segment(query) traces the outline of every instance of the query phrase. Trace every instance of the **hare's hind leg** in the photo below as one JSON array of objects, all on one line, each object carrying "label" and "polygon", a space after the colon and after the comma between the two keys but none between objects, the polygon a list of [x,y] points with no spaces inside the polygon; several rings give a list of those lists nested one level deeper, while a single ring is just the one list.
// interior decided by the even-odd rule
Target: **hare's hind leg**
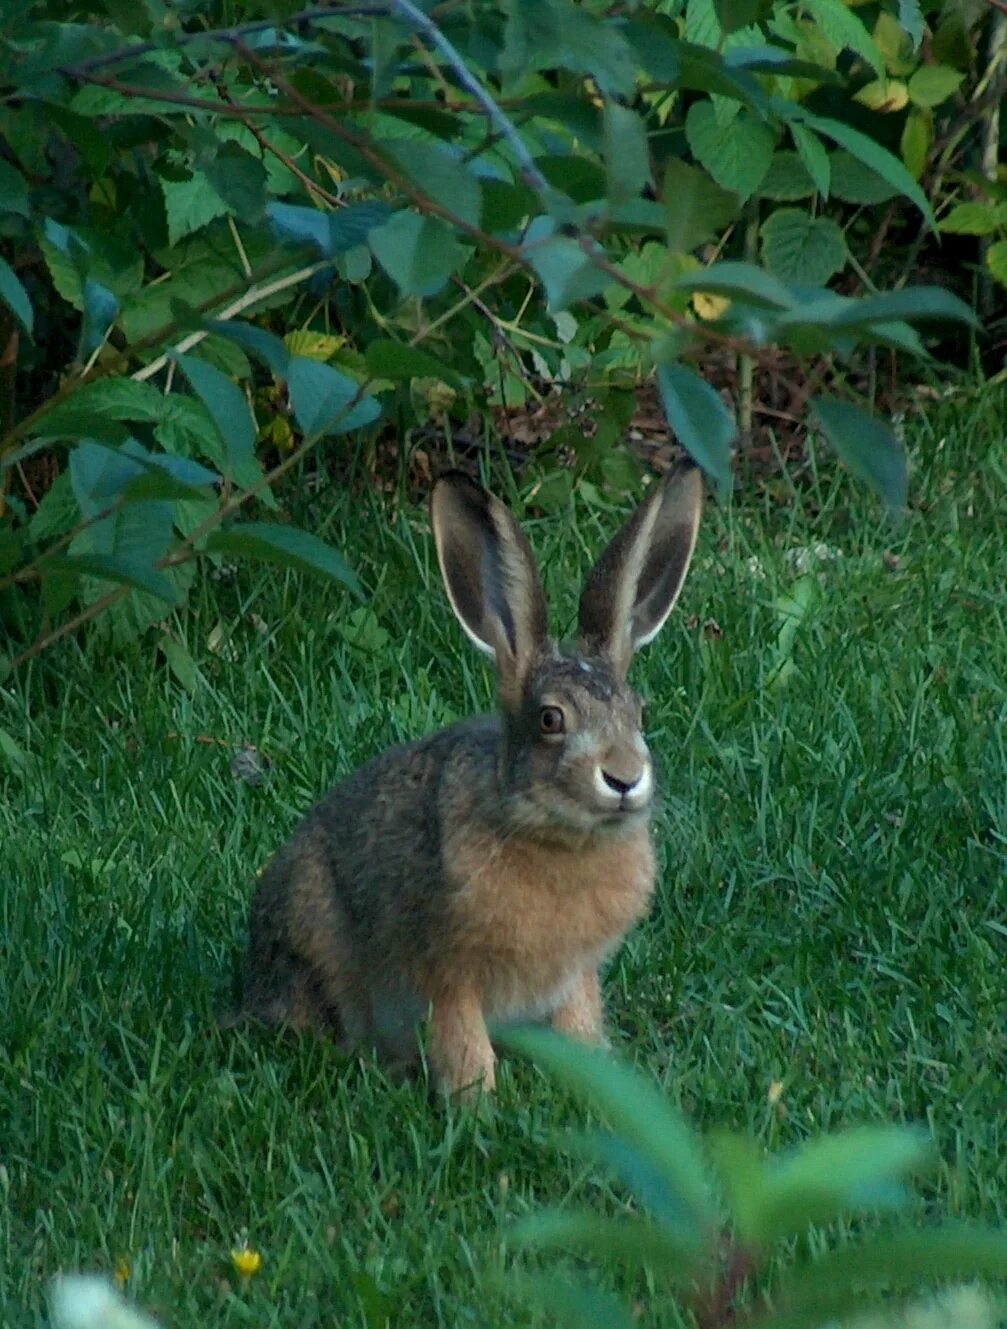
[{"label": "hare's hind leg", "polygon": [[606,1042],[599,975],[595,969],[587,969],[579,976],[565,998],[552,1013],[550,1022],[554,1029],[585,1042],[602,1044]]}]

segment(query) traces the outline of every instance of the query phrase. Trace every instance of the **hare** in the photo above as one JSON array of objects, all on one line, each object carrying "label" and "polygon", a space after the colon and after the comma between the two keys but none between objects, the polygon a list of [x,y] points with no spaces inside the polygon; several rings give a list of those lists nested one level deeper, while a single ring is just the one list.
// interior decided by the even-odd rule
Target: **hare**
[{"label": "hare", "polygon": [[655,637],[677,599],[693,553],[702,507],[701,474],[690,465],[656,483],[590,572],[580,600],[578,641],[562,649],[548,635],[546,602],[530,543],[506,506],[461,472],[448,472],[435,483],[430,508],[437,555],[452,609],[475,646],[495,657],[500,712],[463,720],[431,736],[386,750],[344,779],[309,814],[264,872],[251,909],[244,1014],[266,1022],[332,1031],[347,1045],[367,1041],[402,1068],[418,1058],[417,1026],[429,1014],[429,1061],[439,1085],[448,1092],[491,1090],[495,1081],[491,1028],[517,1020],[538,1020],[587,1041],[605,1041],[598,967],[649,908],[656,866],[648,825],[656,781],[641,727],[642,703],[625,681],[632,654]]}]

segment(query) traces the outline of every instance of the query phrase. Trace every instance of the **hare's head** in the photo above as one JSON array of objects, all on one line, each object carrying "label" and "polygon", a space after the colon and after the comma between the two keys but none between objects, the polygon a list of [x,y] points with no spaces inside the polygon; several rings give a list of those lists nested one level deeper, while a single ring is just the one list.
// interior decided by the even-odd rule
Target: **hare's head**
[{"label": "hare's head", "polygon": [[515,827],[543,835],[629,829],[648,815],[655,790],[651,759],[642,731],[642,704],[625,679],[634,652],[655,638],[677,599],[693,552],[702,506],[702,483],[699,471],[689,466],[662,478],[652,489],[602,555],[586,581],[580,601],[578,639],[571,649],[560,648],[548,635],[546,601],[529,542],[507,507],[462,473],[450,472],[437,481],[432,498],[432,522],[440,565],[453,610],[474,644],[495,657],[505,737],[501,774],[506,816]]}]

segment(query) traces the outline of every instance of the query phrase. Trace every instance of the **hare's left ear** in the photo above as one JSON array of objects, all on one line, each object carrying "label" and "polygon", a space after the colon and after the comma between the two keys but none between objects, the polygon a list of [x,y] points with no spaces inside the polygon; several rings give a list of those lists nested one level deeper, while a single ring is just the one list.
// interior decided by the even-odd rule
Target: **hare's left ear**
[{"label": "hare's left ear", "polygon": [[626,676],[633,653],[656,636],[677,600],[692,557],[702,509],[703,491],[701,472],[690,464],[670,473],[656,484],[601,556],[586,581],[580,602],[579,623],[581,645],[585,652],[605,656],[621,678]]}]

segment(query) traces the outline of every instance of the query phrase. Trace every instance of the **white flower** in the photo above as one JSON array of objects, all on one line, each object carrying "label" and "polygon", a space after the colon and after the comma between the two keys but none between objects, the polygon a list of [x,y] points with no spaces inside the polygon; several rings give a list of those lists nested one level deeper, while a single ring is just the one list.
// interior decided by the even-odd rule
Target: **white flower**
[{"label": "white flower", "polygon": [[95,1275],[65,1275],[54,1280],[50,1292],[52,1318],[55,1329],[156,1329],[153,1321],[129,1305],[119,1294],[112,1283],[104,1277]]}]

